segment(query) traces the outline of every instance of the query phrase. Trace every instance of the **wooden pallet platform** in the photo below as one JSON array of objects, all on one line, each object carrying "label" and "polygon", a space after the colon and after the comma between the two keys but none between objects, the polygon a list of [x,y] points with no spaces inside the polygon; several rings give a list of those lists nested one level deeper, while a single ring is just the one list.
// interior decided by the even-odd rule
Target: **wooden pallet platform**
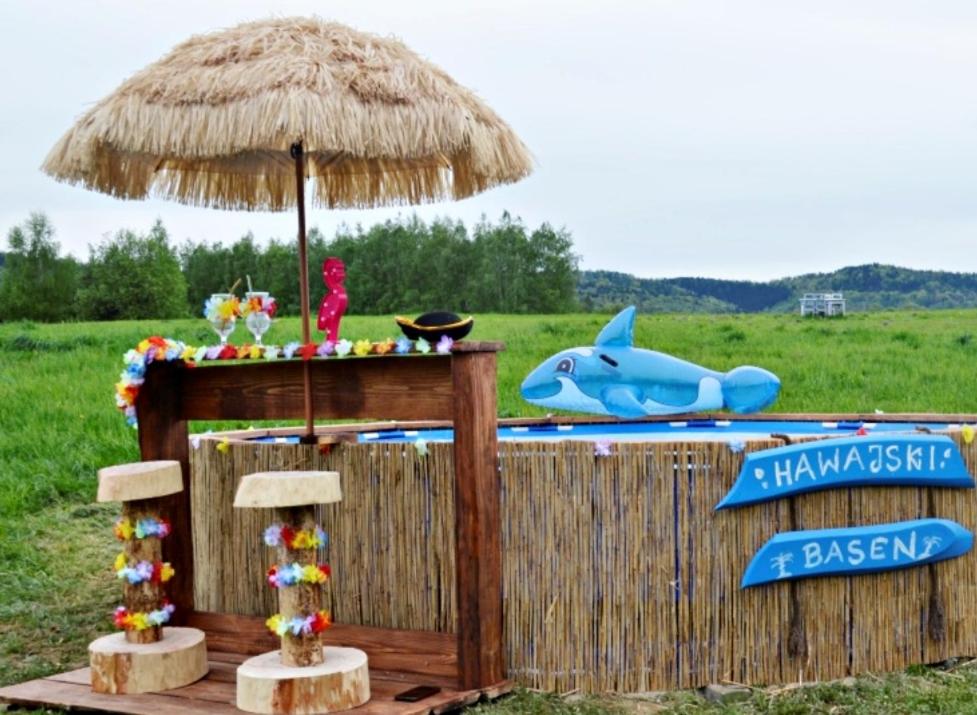
[{"label": "wooden pallet platform", "polygon": [[[186,715],[243,713],[235,705],[235,677],[237,665],[250,656],[211,650],[208,654],[210,671],[204,679],[185,687],[161,693],[132,695],[104,695],[91,692],[89,668],[83,668],[7,687],[0,688],[0,702],[23,707],[41,707],[150,715]],[[416,674],[370,669],[371,700],[363,706],[345,712],[358,714],[421,715],[444,713],[475,703],[483,697],[496,698],[512,689],[509,680],[487,689],[461,691],[445,688],[437,694],[417,703],[396,702],[394,695],[417,685],[432,684]]]}]

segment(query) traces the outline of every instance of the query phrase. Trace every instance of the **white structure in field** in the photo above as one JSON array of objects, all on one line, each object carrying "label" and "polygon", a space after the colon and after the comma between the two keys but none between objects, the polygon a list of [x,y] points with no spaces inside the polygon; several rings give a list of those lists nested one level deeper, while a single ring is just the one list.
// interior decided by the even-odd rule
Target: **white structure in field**
[{"label": "white structure in field", "polygon": [[835,293],[806,293],[800,300],[800,311],[802,316],[806,316],[810,315],[831,317],[834,316],[844,316],[846,312],[846,302],[841,292]]}]

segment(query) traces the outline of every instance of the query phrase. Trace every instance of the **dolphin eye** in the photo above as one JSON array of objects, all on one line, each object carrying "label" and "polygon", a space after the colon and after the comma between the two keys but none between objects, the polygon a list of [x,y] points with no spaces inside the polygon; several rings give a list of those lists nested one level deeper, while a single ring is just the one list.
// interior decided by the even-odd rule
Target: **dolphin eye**
[{"label": "dolphin eye", "polygon": [[555,372],[562,372],[570,374],[573,374],[575,367],[575,362],[573,358],[568,357],[560,360],[555,367]]}]

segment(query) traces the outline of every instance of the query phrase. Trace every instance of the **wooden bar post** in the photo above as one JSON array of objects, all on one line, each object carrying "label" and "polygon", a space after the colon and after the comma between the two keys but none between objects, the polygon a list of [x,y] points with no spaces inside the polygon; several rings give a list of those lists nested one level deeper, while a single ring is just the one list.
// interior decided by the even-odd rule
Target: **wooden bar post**
[{"label": "wooden bar post", "polygon": [[170,624],[182,625],[193,608],[194,572],[191,513],[191,493],[189,459],[189,439],[187,421],[181,417],[182,399],[182,367],[165,363],[154,364],[147,369],[145,381],[139,392],[136,405],[139,422],[139,443],[142,460],[174,460],[180,463],[183,487],[180,492],[159,499],[160,507],[170,520],[173,532],[162,543],[162,559],[173,564],[180,574],[167,588],[170,600],[176,608]]},{"label": "wooden bar post", "polygon": [[456,569],[458,613],[459,688],[474,689],[488,686],[506,679],[502,646],[502,588],[500,497],[501,482],[498,467],[496,395],[496,365],[494,353],[471,352],[452,354],[452,373],[454,392],[454,443],[456,530]]}]

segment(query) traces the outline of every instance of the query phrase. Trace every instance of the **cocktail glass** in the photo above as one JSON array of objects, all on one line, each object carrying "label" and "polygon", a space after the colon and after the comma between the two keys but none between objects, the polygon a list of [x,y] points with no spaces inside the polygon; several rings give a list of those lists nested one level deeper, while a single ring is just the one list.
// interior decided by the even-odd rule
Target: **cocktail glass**
[{"label": "cocktail glass", "polygon": [[272,320],[265,308],[258,310],[251,309],[251,299],[260,299],[262,306],[267,306],[269,301],[270,296],[268,292],[260,291],[250,291],[245,293],[247,316],[245,320],[247,327],[254,337],[256,345],[262,345],[262,337],[270,328],[272,324]]},{"label": "cocktail glass", "polygon": [[[212,316],[208,317],[209,323],[218,335],[222,346],[226,345],[229,336],[235,328],[236,316],[232,313],[227,319],[216,314]],[[232,293],[215,293],[211,295],[210,300],[215,303],[219,303],[233,298]]]}]

